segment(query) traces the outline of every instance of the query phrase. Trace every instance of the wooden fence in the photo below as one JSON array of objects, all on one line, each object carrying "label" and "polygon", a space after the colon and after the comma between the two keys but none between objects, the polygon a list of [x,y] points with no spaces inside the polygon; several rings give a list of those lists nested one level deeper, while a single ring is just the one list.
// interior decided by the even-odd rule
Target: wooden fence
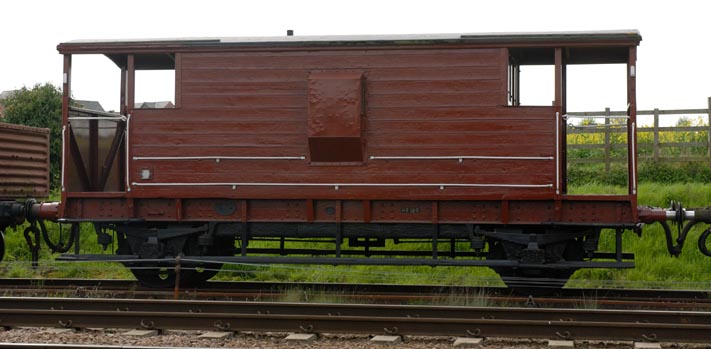
[{"label": "wooden fence", "polygon": [[[650,115],[654,117],[653,127],[637,127],[637,133],[638,161],[673,162],[705,162],[711,164],[711,97],[709,97],[707,109],[653,110],[637,110],[637,116]],[[570,124],[567,131],[568,137],[568,164],[596,163],[605,164],[606,171],[610,169],[611,163],[620,162],[627,162],[626,155],[627,144],[626,139],[626,111],[612,111],[608,107],[603,112],[571,112],[567,115],[579,118],[593,118],[605,121],[588,125],[580,125]],[[674,116],[701,115],[705,114],[705,125],[699,126],[685,126],[659,127],[660,118]],[[693,138],[693,140],[673,141],[664,141],[662,134],[672,135],[671,140],[677,140],[681,138]],[[587,140],[583,142],[576,141],[576,135]],[[688,137],[677,137],[683,133]],[[593,138],[595,142],[588,142]]]}]

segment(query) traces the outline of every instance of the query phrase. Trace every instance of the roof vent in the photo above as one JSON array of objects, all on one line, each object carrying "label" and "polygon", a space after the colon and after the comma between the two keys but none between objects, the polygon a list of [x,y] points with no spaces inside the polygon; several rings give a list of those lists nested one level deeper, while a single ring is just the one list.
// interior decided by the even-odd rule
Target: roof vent
[{"label": "roof vent", "polygon": [[287,30],[287,36],[292,36],[294,35],[294,31],[292,29],[288,29],[290,30]]}]

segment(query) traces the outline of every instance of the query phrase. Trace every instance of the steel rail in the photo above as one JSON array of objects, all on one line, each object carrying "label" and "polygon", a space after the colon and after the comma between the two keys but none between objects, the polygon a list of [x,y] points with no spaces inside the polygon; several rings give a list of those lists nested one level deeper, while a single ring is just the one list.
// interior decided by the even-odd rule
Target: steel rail
[{"label": "steel rail", "polygon": [[[235,294],[243,293],[262,294],[277,293],[296,289],[305,291],[326,293],[331,292],[344,296],[352,295],[383,296],[396,295],[405,297],[410,296],[437,296],[441,297],[454,296],[479,298],[511,295],[511,291],[504,287],[455,286],[439,285],[357,284],[327,283],[228,281],[209,281],[198,289],[183,289],[193,295],[204,292],[213,295],[218,293]],[[652,306],[651,302],[662,303],[698,303],[690,306],[711,305],[711,291],[699,290],[628,289],[574,288],[566,288],[554,291],[549,298],[535,298],[534,301],[540,304],[554,303],[563,301],[573,303],[583,300],[591,302],[609,301],[611,300],[623,302],[637,301],[646,302],[643,306]],[[0,278],[0,287],[7,291],[16,290],[31,291],[38,293],[44,290],[69,290],[78,293],[105,292],[128,290],[138,293],[145,291],[157,291],[139,285],[137,281],[124,279],[51,279],[11,278]],[[518,296],[514,301],[520,299],[526,299]],[[554,299],[550,297],[563,298],[565,299]],[[173,289],[169,290],[171,297]]]},{"label": "steel rail", "polygon": [[331,316],[335,314],[342,316],[389,317],[486,319],[606,322],[629,323],[638,322],[676,324],[698,324],[711,325],[711,312],[689,311],[612,310],[594,309],[498,307],[426,306],[375,304],[341,304],[319,303],[263,302],[187,300],[121,299],[94,298],[10,297],[0,297],[0,310],[55,310],[180,313],[274,314],[289,315],[316,315]]},{"label": "steel rail", "polygon": [[403,335],[448,336],[473,336],[519,338],[546,338],[657,341],[684,342],[707,342],[711,325],[699,324],[576,321],[564,320],[522,320],[467,318],[430,318],[378,316],[308,315],[157,312],[54,310],[0,309],[2,326],[60,326],[70,328],[102,327],[107,328],[124,328],[206,330],[274,332],[292,331],[314,333],[355,333],[370,334],[385,333]]},{"label": "steel rail", "polygon": [[[462,304],[483,304],[488,307],[534,307],[554,309],[575,308],[587,308],[621,310],[653,310],[676,311],[690,310],[697,311],[711,311],[711,302],[673,299],[645,300],[626,300],[579,298],[532,298],[491,294],[414,294],[398,293],[384,294],[362,293],[346,294],[334,291],[331,295],[327,291],[311,290],[295,290],[304,293],[302,298],[306,303],[311,299],[326,299],[336,296],[345,301],[356,304],[422,304],[439,305]],[[121,290],[99,289],[79,287],[75,289],[14,289],[5,293],[18,297],[22,296],[39,297],[55,297],[59,294],[63,297],[97,298],[166,299],[179,299],[225,301],[243,300],[253,302],[283,302],[288,290],[204,290],[188,289],[178,293],[177,297],[174,289],[159,290],[151,289]]]}]

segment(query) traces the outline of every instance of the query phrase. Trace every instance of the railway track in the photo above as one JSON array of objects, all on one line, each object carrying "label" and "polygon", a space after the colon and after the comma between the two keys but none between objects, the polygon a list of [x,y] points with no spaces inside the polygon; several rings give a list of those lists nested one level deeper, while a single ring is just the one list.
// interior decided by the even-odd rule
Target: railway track
[{"label": "railway track", "polygon": [[6,296],[62,296],[116,298],[193,299],[271,301],[286,300],[310,302],[336,299],[353,303],[443,304],[571,308],[633,309],[660,310],[711,310],[711,291],[690,290],[601,289],[563,289],[548,297],[528,297],[512,294],[505,288],[448,286],[374,284],[289,283],[255,282],[210,282],[200,289],[160,290],[141,287],[134,280],[60,279],[0,279],[0,289],[4,290]]},{"label": "railway track", "polygon": [[629,311],[578,309],[447,307],[435,306],[277,303],[263,302],[235,302],[152,300],[6,297],[0,299],[0,326],[11,327],[22,326],[84,328],[90,327],[155,329],[160,330],[205,330],[275,332],[338,333],[442,336],[470,336],[515,338],[586,339],[681,342],[703,342],[708,340],[708,334],[711,329],[711,312]]}]

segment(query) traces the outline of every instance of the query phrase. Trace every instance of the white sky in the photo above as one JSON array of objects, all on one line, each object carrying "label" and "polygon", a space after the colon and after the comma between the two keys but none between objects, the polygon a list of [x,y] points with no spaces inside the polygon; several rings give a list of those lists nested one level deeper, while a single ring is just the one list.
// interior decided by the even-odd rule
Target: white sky
[{"label": "white sky", "polygon": [[[78,39],[153,38],[228,36],[282,36],[290,28],[298,35],[330,35],[548,31],[638,29],[644,37],[638,52],[637,83],[638,109],[706,108],[711,91],[711,68],[707,63],[711,57],[709,7],[706,2],[697,0],[655,1],[518,1],[404,1],[364,0],[343,2],[335,1],[145,1],[80,1],[76,0],[50,1],[23,0],[3,2],[0,26],[2,49],[0,56],[0,90],[9,90],[44,82],[61,83],[62,59],[55,49],[58,43]],[[623,110],[625,102],[624,68],[615,66],[584,73],[569,67],[569,111],[600,110],[607,106]],[[116,109],[118,104],[118,71],[109,60],[102,57],[95,64],[75,57],[73,96],[78,99],[100,100],[106,109]],[[525,84],[522,88],[524,102],[528,96],[546,101],[552,99],[552,88],[531,88],[528,93],[543,93],[543,98],[527,94]],[[165,100],[171,97],[137,91],[138,97],[150,101]]]}]

